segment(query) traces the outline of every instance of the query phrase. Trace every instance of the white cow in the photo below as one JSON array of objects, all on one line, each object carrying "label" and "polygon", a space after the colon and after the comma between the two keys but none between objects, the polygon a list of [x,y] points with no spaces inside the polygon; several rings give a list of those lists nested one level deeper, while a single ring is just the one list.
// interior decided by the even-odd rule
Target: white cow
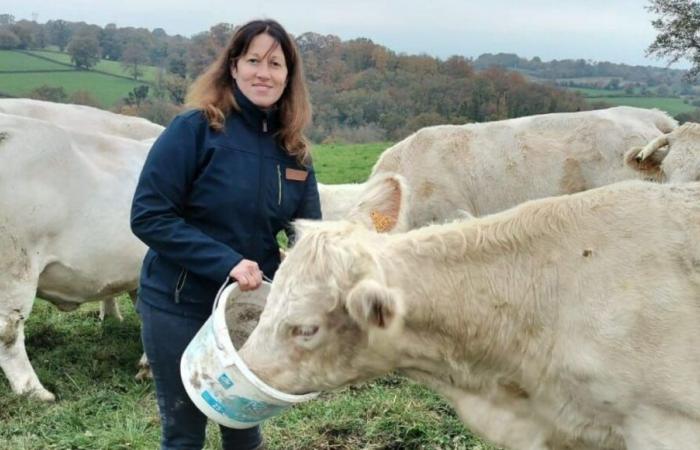
[{"label": "white cow", "polygon": [[113,135],[138,140],[154,140],[165,128],[142,118],[118,114],[92,107],[81,105],[57,103],[23,98],[9,99],[0,99],[0,113],[16,115],[47,121],[57,126],[73,129],[84,132]]},{"label": "white cow", "polygon": [[149,144],[112,135],[84,133],[55,126],[47,122],[14,115],[0,114],[0,273],[0,365],[15,393],[30,393],[43,400],[51,400],[55,397],[42,386],[29,361],[24,346],[24,323],[31,310],[35,294],[66,310],[72,309],[89,299],[109,298],[118,293],[135,290],[145,246],[131,234],[129,226],[130,205],[137,179],[149,148]]},{"label": "white cow", "polygon": [[[626,154],[631,148],[640,146],[676,128],[677,123],[664,112],[630,107],[617,107],[604,110],[539,115],[486,123],[436,126],[422,129],[383,152],[369,178],[370,183],[384,173],[396,173],[403,176],[411,190],[403,195],[407,196],[407,229],[454,218],[459,209],[478,216],[502,210],[531,199],[577,192],[628,179],[647,179],[658,181],[673,180],[676,167],[666,167],[654,158],[643,165],[637,164],[633,153]],[[370,224],[372,212],[380,216],[392,216],[391,211],[383,211],[381,204],[366,201],[367,195],[361,192],[367,185],[359,184],[341,188],[333,186],[321,186],[322,210],[326,219],[352,218]],[[684,177],[684,181],[695,180],[700,174],[697,165],[700,161],[700,151],[683,155],[695,161],[694,172]],[[395,224],[387,224],[387,230],[394,229]]]},{"label": "white cow", "polygon": [[501,213],[462,222],[431,226],[401,234],[376,233],[354,222],[299,222],[298,240],[279,269],[259,323],[239,352],[248,366],[266,382],[283,391],[297,394],[331,389],[381,376],[397,369],[443,394],[471,430],[499,445],[511,449],[544,450],[640,450],[700,449],[700,183],[674,185],[629,181],[573,195],[536,200]]},{"label": "white cow", "polygon": [[[165,128],[142,118],[119,114],[92,107],[81,105],[58,103],[22,98],[9,98],[0,100],[0,113],[4,113],[43,120],[59,127],[84,133],[113,135],[142,141],[147,144],[152,144]],[[100,318],[111,316],[122,319],[116,298],[112,297],[102,300],[100,307]],[[135,299],[135,289],[129,292],[133,302]]]}]

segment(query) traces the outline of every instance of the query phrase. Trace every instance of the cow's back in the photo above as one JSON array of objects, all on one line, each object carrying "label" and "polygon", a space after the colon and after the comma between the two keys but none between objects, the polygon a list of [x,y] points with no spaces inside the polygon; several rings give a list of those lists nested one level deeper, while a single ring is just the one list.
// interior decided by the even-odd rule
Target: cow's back
[{"label": "cow's back", "polygon": [[450,218],[457,209],[466,209],[476,216],[499,211],[531,199],[577,192],[626,179],[639,178],[639,174],[624,165],[624,154],[631,147],[643,145],[651,139],[676,127],[678,123],[663,112],[629,107],[619,107],[596,111],[548,114],[479,124],[447,125],[424,128],[385,151],[373,169],[373,174],[380,172],[398,172],[409,181],[411,188],[411,227]]},{"label": "cow's back", "polygon": [[79,131],[106,134],[138,140],[152,139],[158,136],[164,128],[143,118],[114,113],[89,106],[70,104],[56,103],[31,99],[0,99],[0,113],[10,114],[47,121],[55,125]]}]

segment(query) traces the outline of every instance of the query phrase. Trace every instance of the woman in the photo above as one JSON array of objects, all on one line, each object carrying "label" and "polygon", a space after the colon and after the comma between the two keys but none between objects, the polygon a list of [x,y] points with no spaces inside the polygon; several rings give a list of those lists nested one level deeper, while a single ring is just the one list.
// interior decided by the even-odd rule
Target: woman
[{"label": "woman", "polygon": [[[217,59],[193,84],[188,95],[188,104],[195,108],[175,118],[154,144],[145,163],[136,189],[131,212],[131,231],[149,247],[141,272],[138,310],[142,320],[142,340],[154,376],[162,429],[161,449],[202,449],[207,419],[189,399],[180,378],[179,361],[186,346],[209,316],[217,290],[228,277],[237,281],[242,290],[256,289],[261,284],[263,275],[273,277],[281,259],[275,236],[295,218],[321,218],[319,196],[303,130],[310,120],[310,107],[299,54],[293,41],[280,24],[271,20],[255,20],[240,27]],[[221,427],[223,449],[249,450],[262,447],[259,429],[235,430]]]}]

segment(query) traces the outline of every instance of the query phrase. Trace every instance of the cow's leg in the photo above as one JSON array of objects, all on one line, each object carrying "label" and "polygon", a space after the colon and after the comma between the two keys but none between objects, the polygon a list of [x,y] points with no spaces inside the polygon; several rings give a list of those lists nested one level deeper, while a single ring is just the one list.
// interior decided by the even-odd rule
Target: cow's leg
[{"label": "cow's leg", "polygon": [[113,317],[119,321],[123,321],[123,317],[120,311],[116,296],[102,300],[100,303],[100,311],[99,316],[102,322],[107,316]]},{"label": "cow's leg", "polygon": [[14,283],[10,287],[0,280],[0,366],[8,380],[13,391],[18,394],[28,394],[45,401],[52,401],[56,398],[40,382],[29,360],[25,347],[24,324],[31,311],[36,291],[36,282],[21,284]]},{"label": "cow's leg", "polygon": [[[142,381],[153,378],[152,373],[148,359],[144,351],[137,365],[138,371],[134,378],[137,380]],[[137,297],[137,291],[135,290],[128,293],[134,307],[136,307]]]}]

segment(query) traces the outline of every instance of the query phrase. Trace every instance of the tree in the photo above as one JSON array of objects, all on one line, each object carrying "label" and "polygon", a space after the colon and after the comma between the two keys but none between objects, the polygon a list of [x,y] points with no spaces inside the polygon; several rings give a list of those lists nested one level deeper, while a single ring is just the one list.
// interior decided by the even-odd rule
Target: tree
[{"label": "tree", "polygon": [[138,40],[134,40],[129,42],[128,42],[121,55],[121,63],[123,68],[136,80],[143,74],[142,67],[144,65],[148,62],[148,56],[146,47]]},{"label": "tree", "polygon": [[11,25],[15,23],[15,18],[13,15],[4,13],[0,15],[0,26],[5,25]]},{"label": "tree", "polygon": [[167,75],[164,80],[164,88],[168,93],[171,99],[176,105],[184,104],[188,86],[188,83],[186,79],[182,77],[175,75]]},{"label": "tree", "polygon": [[468,78],[474,75],[474,70],[470,62],[464,56],[454,55],[447,59],[444,63],[441,64],[441,71],[450,76],[456,78]]},{"label": "tree", "polygon": [[69,42],[72,35],[72,30],[67,22],[59,19],[60,20],[49,20],[44,27],[47,34],[48,43],[54,45],[58,46],[61,52],[65,49]]},{"label": "tree", "polygon": [[36,41],[34,31],[35,33],[35,27],[32,26],[30,22],[26,21],[19,21],[10,26],[10,30],[17,36],[19,40],[19,44],[18,48],[23,49],[28,49],[34,47]]},{"label": "tree", "polygon": [[187,72],[193,78],[205,70],[208,65],[212,63],[221,50],[227,45],[234,28],[231,24],[220,23],[211,27],[209,31],[196,34],[191,39],[187,54]]},{"label": "tree", "polygon": [[148,85],[140,85],[129,92],[127,97],[123,101],[128,105],[139,107],[146,99],[148,97],[149,87]]},{"label": "tree", "polygon": [[89,33],[81,33],[74,36],[68,45],[67,50],[71,57],[71,60],[76,67],[80,68],[89,69],[95,65],[96,65],[100,57],[100,49],[97,37]]},{"label": "tree", "polygon": [[68,97],[63,87],[56,87],[47,85],[43,85],[37,88],[36,88],[29,93],[29,97],[35,99],[48,101],[55,102],[65,102],[68,98]]},{"label": "tree", "polygon": [[20,47],[20,40],[15,33],[13,33],[10,29],[6,28],[0,28],[0,49],[12,49]]},{"label": "tree", "polygon": [[99,38],[99,44],[102,50],[102,57],[114,61],[121,59],[122,51],[122,41],[119,39],[117,26],[113,23],[109,23],[101,30]]},{"label": "tree", "polygon": [[700,39],[696,36],[700,28],[700,2],[683,0],[651,0],[648,10],[660,16],[652,21],[652,25],[659,33],[647,50],[647,55],[662,58],[667,58],[670,65],[682,59],[688,59],[693,65],[686,75],[687,79],[696,79],[700,73]]}]

